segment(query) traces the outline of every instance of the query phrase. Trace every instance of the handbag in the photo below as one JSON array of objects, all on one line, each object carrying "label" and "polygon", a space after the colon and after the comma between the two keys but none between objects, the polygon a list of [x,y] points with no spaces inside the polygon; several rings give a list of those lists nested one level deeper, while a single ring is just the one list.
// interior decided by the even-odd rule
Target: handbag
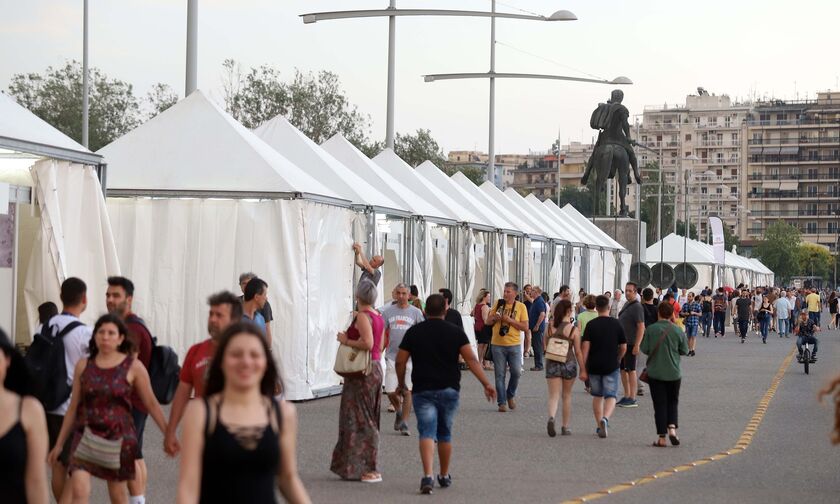
[{"label": "handbag", "polygon": [[334,366],[334,372],[343,377],[360,377],[369,375],[372,369],[371,364],[371,355],[370,350],[365,350],[357,348],[344,344],[340,344],[338,349]]},{"label": "handbag", "polygon": [[554,337],[547,340],[545,351],[545,358],[548,360],[564,363],[567,361],[569,352],[570,344],[569,340]]},{"label": "handbag", "polygon": [[[651,353],[648,357],[648,361],[653,358],[662,343],[667,335],[667,332],[662,335]],[[649,378],[647,370],[647,365],[639,375],[638,379],[645,383],[649,383]]]},{"label": "handbag", "polygon": [[116,470],[120,469],[122,443],[123,439],[110,440],[94,434],[89,427],[85,427],[83,434],[79,442],[73,455],[76,459],[107,469]]}]

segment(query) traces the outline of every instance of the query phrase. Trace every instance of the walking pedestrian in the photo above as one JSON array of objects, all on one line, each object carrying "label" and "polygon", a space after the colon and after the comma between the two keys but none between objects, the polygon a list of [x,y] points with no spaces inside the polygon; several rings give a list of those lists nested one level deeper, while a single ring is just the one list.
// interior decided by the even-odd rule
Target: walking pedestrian
[{"label": "walking pedestrian", "polygon": [[654,414],[658,440],[652,444],[655,448],[667,446],[664,438],[668,437],[673,446],[679,445],[680,441],[677,435],[678,423],[678,406],[681,381],[681,356],[689,353],[685,333],[670,321],[673,307],[663,302],[659,307],[659,321],[647,329],[642,345],[642,352],[648,355],[647,366],[648,383],[654,408]]},{"label": "walking pedestrian", "polygon": [[[568,300],[563,300],[556,306],[552,324],[549,327],[547,338],[545,373],[548,391],[547,405],[548,409],[547,433],[551,438],[556,436],[555,416],[562,396],[561,435],[571,435],[570,429],[572,389],[578,373],[577,360],[582,354],[580,342],[580,330],[571,322],[572,306]],[[566,353],[554,351],[554,348],[564,349]]]},{"label": "walking pedestrian", "polygon": [[267,301],[267,296],[268,284],[263,280],[257,277],[253,277],[246,285],[242,302],[243,320],[251,322],[261,329],[266,336],[267,342],[271,344],[266,332],[267,324],[262,311]]},{"label": "walking pedestrian", "polygon": [[[91,329],[78,319],[87,307],[86,284],[80,279],[72,277],[67,279],[61,284],[60,295],[62,306],[62,312],[48,320],[47,325],[63,341],[67,379],[67,384],[74,384],[76,364],[83,358],[87,356],[92,333]],[[60,501],[65,489],[67,478],[71,445],[71,439],[67,437],[58,456],[50,462],[52,471],[51,484],[53,495],[56,501]],[[58,408],[48,411],[46,416],[50,447],[55,447],[72,398],[72,393]]]},{"label": "walking pedestrian", "polygon": [[533,287],[529,296],[531,299],[531,304],[528,315],[531,337],[531,347],[534,358],[534,366],[530,371],[542,371],[544,367],[544,336],[546,327],[547,311],[547,307],[538,287]]},{"label": "walking pedestrian", "polygon": [[359,281],[356,291],[357,314],[353,322],[346,332],[339,333],[337,339],[343,345],[369,351],[372,364],[368,375],[344,377],[339,415],[339,437],[332,454],[331,471],[345,480],[354,480],[369,483],[382,482],[382,476],[379,470],[378,450],[379,446],[381,394],[383,381],[381,367],[375,363],[380,362],[384,341],[384,321],[381,315],[373,309],[377,296],[377,289],[374,283],[368,280]]},{"label": "walking pedestrian", "polygon": [[623,307],[626,301],[622,296],[622,291],[617,289],[614,293],[612,300],[610,312],[610,316],[614,318],[618,318],[619,313]]},{"label": "walking pedestrian", "polygon": [[[585,311],[578,316],[577,320],[572,322],[576,325],[581,336],[584,332],[588,322],[592,320],[598,316],[595,303],[596,299],[595,295],[590,294],[583,297],[582,301]],[[588,379],[584,382],[585,392],[590,394],[590,383]]]},{"label": "walking pedestrian", "polygon": [[32,381],[23,358],[4,332],[0,329],[0,433],[0,484],[0,497],[5,504],[46,504],[49,500],[45,460],[46,460],[49,439],[44,409],[39,401],[30,395]]},{"label": "walking pedestrian", "polygon": [[760,305],[758,313],[759,320],[760,332],[762,338],[762,342],[766,344],[770,322],[774,314],[773,306],[768,296],[764,296]]},{"label": "walking pedestrian", "polygon": [[[491,340],[498,408],[499,413],[517,408],[515,398],[522,369],[522,335],[528,328],[528,314],[524,304],[515,300],[518,293],[518,285],[513,282],[507,282],[504,287],[503,298],[499,300],[484,322],[492,327],[493,335]],[[510,379],[506,386],[506,375],[508,367],[510,371]]]},{"label": "walking pedestrian", "polygon": [[[270,346],[272,339],[272,331],[273,311],[271,305],[267,299],[266,300],[261,309],[259,309],[265,323],[265,334]],[[249,281],[254,278],[258,278],[256,274],[252,272],[241,273],[239,277],[239,285],[243,295],[239,298],[244,304],[244,297],[245,289]]]},{"label": "walking pedestrian", "polygon": [[279,401],[273,398],[279,375],[262,330],[247,321],[239,321],[227,328],[219,338],[218,348],[208,369],[206,395],[202,400],[190,403],[184,416],[183,452],[180,467],[177,502],[181,504],[246,502],[257,504],[274,504],[276,488],[289,503],[306,504],[311,501],[298,474],[296,457],[297,417],[294,406],[286,401]]},{"label": "walking pedestrian", "polygon": [[617,407],[632,408],[639,406],[636,397],[638,390],[638,377],[636,369],[637,357],[644,334],[645,328],[645,322],[644,310],[638,298],[637,284],[629,281],[625,287],[626,304],[618,314],[618,320],[621,325],[627,344],[628,350],[623,357],[620,364],[620,375],[625,396],[617,403]]},{"label": "walking pedestrian", "polygon": [[719,336],[722,338],[725,336],[727,304],[728,304],[724,289],[720,287],[712,298],[713,308],[713,318],[715,339]]},{"label": "walking pedestrian", "polygon": [[589,322],[583,334],[581,349],[582,361],[586,364],[581,368],[579,378],[583,381],[590,379],[593,412],[597,425],[596,433],[599,438],[606,438],[608,434],[609,419],[614,411],[620,378],[619,365],[627,350],[627,341],[621,325],[618,320],[609,317],[610,300],[605,296],[597,296],[596,301],[597,318]]},{"label": "walking pedestrian", "polygon": [[836,292],[832,292],[829,297],[828,301],[829,313],[829,329],[836,329],[840,328],[840,316],[838,316],[838,297]]},{"label": "walking pedestrian", "polygon": [[644,310],[645,321],[645,327],[648,327],[657,321],[657,306],[655,302],[654,291],[650,288],[646,288],[642,290],[642,306]]},{"label": "walking pedestrian", "polygon": [[531,356],[531,341],[532,337],[530,325],[530,317],[532,302],[532,292],[531,294],[532,287],[530,284],[526,284],[523,288],[521,298],[516,298],[522,301],[529,316],[529,327],[524,333],[523,358],[527,358]]},{"label": "walking pedestrian", "polygon": [[[132,281],[124,277],[114,276],[107,279],[108,287],[106,291],[106,307],[109,312],[118,315],[125,324],[128,331],[128,336],[136,352],[133,356],[148,370],[151,359],[152,348],[153,344],[151,335],[143,320],[132,311],[134,291],[134,285]],[[132,409],[131,413],[137,439],[137,452],[135,462],[135,479],[128,481],[130,504],[144,504],[147,481],[147,468],[144,460],[143,449],[144,433],[148,412],[136,391],[132,397]]]},{"label": "walking pedestrian", "polygon": [[415,285],[409,285],[410,292],[409,303],[419,309],[423,312],[424,311],[424,307],[420,298],[419,297],[419,288]]},{"label": "walking pedestrian", "polygon": [[809,319],[813,321],[818,328],[820,325],[821,311],[822,309],[821,298],[816,288],[812,288],[805,298]]},{"label": "walking pedestrian", "polygon": [[[409,293],[408,287],[402,283],[398,283],[395,288],[397,304],[393,305],[387,305],[381,312],[387,337],[385,360],[386,369],[384,381],[384,389],[395,411],[394,430],[405,436],[410,435],[407,423],[411,412],[412,383],[409,378],[404,389],[398,389],[398,382],[396,366],[396,359],[399,347],[407,331],[413,326],[424,320],[422,312],[408,303]],[[410,373],[412,364],[410,360],[407,364]]]},{"label": "walking pedestrian", "polygon": [[700,321],[704,338],[709,338],[713,319],[713,306],[710,295],[704,291],[700,298],[701,300],[701,316]]},{"label": "walking pedestrian", "polygon": [[441,288],[438,292],[444,297],[446,304],[446,311],[445,320],[457,326],[463,331],[463,319],[459,311],[453,308],[452,309],[453,299],[453,294],[451,290],[447,288]]},{"label": "walking pedestrian", "polygon": [[748,290],[744,289],[739,297],[734,300],[735,308],[734,310],[737,315],[737,325],[742,344],[744,343],[748,332],[752,315],[752,301]]},{"label": "walking pedestrian", "polygon": [[396,360],[399,389],[404,390],[406,386],[407,362],[412,361],[413,402],[416,414],[419,439],[419,450],[424,473],[421,482],[421,494],[431,494],[434,486],[433,469],[435,442],[437,446],[440,469],[437,476],[437,483],[442,488],[449,488],[453,482],[449,471],[452,453],[452,427],[459,403],[461,373],[459,367],[459,356],[465,361],[473,374],[483,386],[485,396],[489,402],[495,398],[496,393],[491,383],[487,380],[463,330],[444,320],[445,301],[442,295],[430,295],[426,302],[426,312],[428,319],[409,328],[401,342]]},{"label": "walking pedestrian", "polygon": [[73,503],[89,502],[92,476],[106,481],[111,503],[127,501],[127,481],[135,479],[135,461],[138,449],[136,435],[131,413],[131,399],[135,390],[162,433],[168,428],[163,412],[152,391],[149,376],[145,367],[132,356],[133,348],[123,321],[116,314],[106,314],[99,318],[94,327],[89,350],[90,357],[81,359],[75,367],[71,401],[55,444],[49,454],[48,459],[53,464],[59,457],[65,441],[72,434],[69,470],[71,480],[69,495],[66,488],[62,503],[71,498]]},{"label": "walking pedestrian", "polygon": [[172,403],[164,441],[165,452],[171,456],[177,454],[180,448],[177,436],[177,427],[192,396],[202,399],[205,395],[205,381],[209,367],[223,332],[232,324],[242,320],[242,306],[239,300],[232,292],[222,291],[212,295],[208,299],[209,308],[207,326],[208,338],[201,342],[191,346],[186,355],[180,372],[178,385]]},{"label": "walking pedestrian", "polygon": [[696,339],[700,322],[700,318],[702,314],[702,305],[697,300],[692,292],[689,292],[687,303],[682,307],[683,312],[685,331],[688,341],[688,356],[696,356]]},{"label": "walking pedestrian", "polygon": [[791,312],[791,308],[786,291],[782,290],[778,298],[774,304],[775,311],[777,319],[777,325],[779,336],[780,338],[789,337]]},{"label": "walking pedestrian", "polygon": [[758,316],[760,309],[765,297],[765,294],[759,286],[753,290],[751,299],[752,301],[752,325],[756,335],[760,335],[760,323],[761,321]]},{"label": "walking pedestrian", "polygon": [[476,336],[478,357],[482,364],[483,369],[490,369],[490,364],[492,361],[492,355],[488,356],[488,352],[492,335],[492,327],[486,324],[485,321],[488,316],[491,307],[490,302],[490,292],[486,289],[481,289],[476,299],[476,303],[473,309],[474,329]]}]

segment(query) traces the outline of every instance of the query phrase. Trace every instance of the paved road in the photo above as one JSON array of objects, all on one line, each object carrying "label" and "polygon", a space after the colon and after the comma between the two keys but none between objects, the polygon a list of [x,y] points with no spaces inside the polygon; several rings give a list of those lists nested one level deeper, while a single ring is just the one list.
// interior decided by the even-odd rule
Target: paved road
[{"label": "paved road", "polygon": [[[680,448],[656,449],[649,446],[656,436],[649,396],[641,398],[639,409],[619,409],[612,419],[609,439],[601,440],[595,437],[589,399],[580,382],[574,387],[572,436],[548,438],[545,432],[545,381],[541,373],[525,372],[521,386],[517,411],[503,414],[495,411],[495,406],[484,402],[477,381],[468,373],[463,376],[462,405],[456,421],[455,451],[452,469],[454,487],[446,490],[437,489],[431,498],[418,496],[420,466],[415,437],[399,437],[391,428],[393,416],[383,412],[383,432],[380,454],[384,483],[373,485],[341,481],[329,472],[330,455],[337,436],[338,397],[298,404],[300,420],[299,459],[301,475],[315,502],[414,502],[439,498],[451,502],[524,502],[557,503],[721,452],[735,445],[793,344],[793,339],[781,339],[772,332],[767,345],[752,335],[743,346],[733,335],[725,339],[700,339],[697,357],[683,359],[684,374],[680,407]],[[840,333],[822,332],[820,359],[807,377],[793,360],[750,447],[743,453],[661,480],[604,498],[603,502],[786,502],[805,497],[808,502],[837,502],[840,491],[840,447],[831,447],[827,436],[834,417],[830,407],[816,403],[816,390],[840,370]],[[174,502],[178,464],[162,455],[160,432],[151,424],[147,425],[146,450],[150,479],[149,502]],[[104,485],[96,481],[92,502],[106,502]]]}]

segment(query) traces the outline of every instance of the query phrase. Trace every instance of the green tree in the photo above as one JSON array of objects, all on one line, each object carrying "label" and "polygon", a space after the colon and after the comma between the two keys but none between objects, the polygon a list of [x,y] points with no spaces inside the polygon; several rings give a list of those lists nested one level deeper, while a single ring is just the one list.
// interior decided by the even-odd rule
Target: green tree
[{"label": "green tree", "polygon": [[780,220],[768,226],[765,232],[763,239],[753,250],[753,256],[758,258],[764,264],[775,273],[776,277],[783,283],[787,282],[791,277],[799,272],[801,235],[799,230],[794,226]]},{"label": "green tree", "polygon": [[453,166],[445,163],[441,169],[449,176],[453,176],[455,172],[461,172],[476,185],[482,185],[486,179],[485,177],[486,173],[484,168],[476,166],[472,166],[468,165],[464,166]]},{"label": "green tree", "polygon": [[835,259],[826,247],[807,242],[800,243],[798,255],[799,273],[805,275],[815,276],[828,280],[833,277],[833,268]]},{"label": "green tree", "polygon": [[[689,233],[688,237],[691,239],[698,240],[697,225],[693,222],[689,224]],[[685,222],[679,219],[677,222],[676,234],[680,236],[685,236]]]},{"label": "green tree", "polygon": [[[10,95],[21,105],[74,140],[81,143],[82,137],[82,65],[74,60],[58,68],[48,67],[44,73],[13,74],[8,90]],[[96,68],[90,68],[89,73],[90,88],[89,103],[89,149],[96,151],[139,125],[141,121],[139,100],[134,96],[132,85],[117,79],[112,79]]]},{"label": "green tree", "polygon": [[561,188],[557,202],[560,207],[570,204],[579,212],[586,217],[592,217],[593,203],[590,190],[587,186],[566,185]]},{"label": "green tree", "polygon": [[662,213],[662,237],[666,236],[674,231],[673,227],[674,209],[673,203],[674,197],[674,187],[663,183],[662,192],[662,204],[661,209],[658,204],[659,179],[660,173],[657,162],[651,162],[642,168],[643,172],[642,196],[640,217],[647,225],[647,243],[652,244],[658,241],[657,230],[657,223],[660,209]]},{"label": "green tree", "polygon": [[338,76],[333,72],[303,73],[296,69],[291,81],[283,81],[280,69],[267,65],[252,67],[243,75],[239,64],[233,58],[223,62],[223,87],[226,110],[246,127],[253,129],[280,114],[318,145],[339,132],[352,143],[368,154],[380,149],[380,144],[369,141],[370,118],[357,110],[356,106],[352,105],[343,90]]},{"label": "green tree", "polygon": [[432,136],[428,129],[418,129],[415,134],[403,134],[397,133],[395,137],[394,148],[394,152],[409,165],[415,167],[427,160],[439,167],[443,167],[446,162],[446,158],[442,150],[437,142]]},{"label": "green tree", "polygon": [[724,223],[723,226],[724,239],[725,249],[731,252],[734,246],[737,250],[740,245],[740,239],[732,230],[729,226]]},{"label": "green tree", "polygon": [[174,105],[179,100],[179,96],[170,85],[160,83],[156,83],[146,95],[146,100],[149,110],[147,116],[148,120]]}]

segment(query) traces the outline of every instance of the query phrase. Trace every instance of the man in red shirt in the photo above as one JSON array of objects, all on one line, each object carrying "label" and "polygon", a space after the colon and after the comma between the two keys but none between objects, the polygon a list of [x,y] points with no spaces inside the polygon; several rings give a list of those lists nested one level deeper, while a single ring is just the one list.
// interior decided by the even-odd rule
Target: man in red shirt
[{"label": "man in red shirt", "polygon": [[[132,281],[124,277],[115,276],[107,278],[108,286],[106,292],[106,306],[108,311],[117,315],[125,322],[128,330],[128,335],[132,342],[136,358],[148,369],[150,362],[153,344],[151,335],[142,319],[132,312],[134,285]],[[127,482],[132,504],[144,504],[144,497],[147,480],[147,470],[142,451],[145,426],[148,412],[135,392],[132,397],[132,415],[138,443],[138,454],[135,461],[135,479]]]},{"label": "man in red shirt", "polygon": [[176,390],[173,400],[167,430],[165,434],[164,447],[167,454],[174,456],[180,449],[176,433],[178,424],[182,417],[187,404],[191,397],[200,398],[204,396],[206,374],[214,354],[217,343],[222,334],[232,323],[242,321],[242,306],[239,298],[229,291],[223,291],[212,295],[208,299],[209,311],[207,329],[210,337],[205,340],[190,347],[184,360],[180,374],[180,382]]}]

